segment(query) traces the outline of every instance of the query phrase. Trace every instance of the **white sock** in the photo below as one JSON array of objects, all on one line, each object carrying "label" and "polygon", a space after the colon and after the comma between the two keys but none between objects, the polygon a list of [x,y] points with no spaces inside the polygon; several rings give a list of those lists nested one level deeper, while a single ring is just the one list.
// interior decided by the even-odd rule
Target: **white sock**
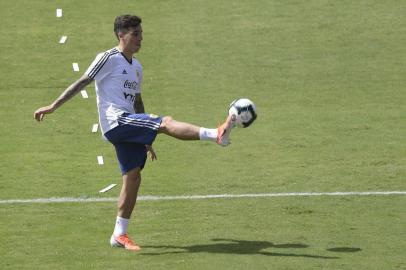
[{"label": "white sock", "polygon": [[117,216],[117,217],[114,230],[113,235],[116,236],[122,235],[127,233],[128,223],[129,223],[129,219],[127,219]]},{"label": "white sock", "polygon": [[209,129],[201,127],[199,131],[199,134],[200,140],[207,141],[216,141],[217,139],[218,130],[216,129]]}]

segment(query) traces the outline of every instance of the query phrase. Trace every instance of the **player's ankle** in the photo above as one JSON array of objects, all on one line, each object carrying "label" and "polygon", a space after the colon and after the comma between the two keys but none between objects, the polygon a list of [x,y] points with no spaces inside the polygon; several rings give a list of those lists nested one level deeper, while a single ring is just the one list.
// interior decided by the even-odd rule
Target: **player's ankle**
[{"label": "player's ankle", "polygon": [[213,141],[215,142],[217,138],[218,130],[216,129],[210,129],[202,127],[201,127],[199,131],[199,136],[200,140],[205,141]]}]

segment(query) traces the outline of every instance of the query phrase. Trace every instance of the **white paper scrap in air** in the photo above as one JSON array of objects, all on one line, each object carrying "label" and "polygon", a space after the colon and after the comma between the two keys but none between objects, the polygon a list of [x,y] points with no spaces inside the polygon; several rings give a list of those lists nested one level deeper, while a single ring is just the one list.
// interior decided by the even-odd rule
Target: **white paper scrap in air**
[{"label": "white paper scrap in air", "polygon": [[62,9],[56,9],[56,17],[62,17]]},{"label": "white paper scrap in air", "polygon": [[73,63],[72,66],[73,66],[73,70],[77,72],[79,71],[79,67],[78,63]]},{"label": "white paper scrap in air", "polygon": [[103,156],[97,156],[98,163],[99,165],[103,165],[104,163]]},{"label": "white paper scrap in air", "polygon": [[81,90],[81,94],[83,98],[88,98],[88,95],[86,90]]},{"label": "white paper scrap in air", "polygon": [[67,38],[67,36],[62,36],[60,39],[59,43],[62,44],[66,42]]},{"label": "white paper scrap in air", "polygon": [[110,190],[116,186],[118,184],[110,184],[110,185],[106,187],[99,191],[99,193],[104,193]]},{"label": "white paper scrap in air", "polygon": [[96,123],[97,124],[93,124],[92,129],[92,133],[96,133],[98,130],[98,124]]}]

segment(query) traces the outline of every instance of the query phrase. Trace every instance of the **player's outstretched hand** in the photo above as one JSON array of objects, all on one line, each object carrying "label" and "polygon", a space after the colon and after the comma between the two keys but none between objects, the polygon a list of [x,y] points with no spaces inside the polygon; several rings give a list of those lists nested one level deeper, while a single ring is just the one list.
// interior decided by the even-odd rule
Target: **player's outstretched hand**
[{"label": "player's outstretched hand", "polygon": [[152,146],[148,145],[146,145],[147,151],[148,154],[151,160],[152,161],[157,160],[157,158],[156,154],[153,149]]},{"label": "player's outstretched hand", "polygon": [[53,112],[55,110],[53,106],[51,105],[50,105],[37,109],[34,113],[34,118],[38,121],[42,121],[45,115],[45,114],[49,114]]}]

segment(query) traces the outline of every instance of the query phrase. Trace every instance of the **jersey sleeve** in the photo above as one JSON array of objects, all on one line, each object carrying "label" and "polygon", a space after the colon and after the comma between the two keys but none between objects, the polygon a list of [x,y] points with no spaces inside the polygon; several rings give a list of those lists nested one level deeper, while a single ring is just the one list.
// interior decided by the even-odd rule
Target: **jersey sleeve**
[{"label": "jersey sleeve", "polygon": [[102,80],[107,75],[111,72],[110,65],[111,67],[111,60],[109,56],[110,56],[108,52],[104,52],[106,53],[102,53],[98,54],[85,73],[86,75],[95,80],[98,81]]}]

